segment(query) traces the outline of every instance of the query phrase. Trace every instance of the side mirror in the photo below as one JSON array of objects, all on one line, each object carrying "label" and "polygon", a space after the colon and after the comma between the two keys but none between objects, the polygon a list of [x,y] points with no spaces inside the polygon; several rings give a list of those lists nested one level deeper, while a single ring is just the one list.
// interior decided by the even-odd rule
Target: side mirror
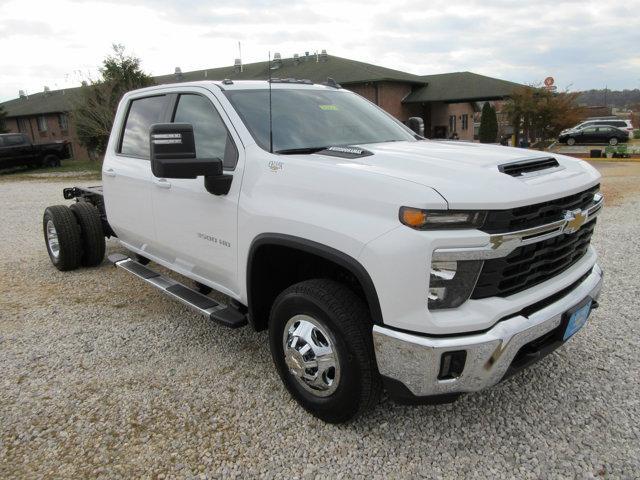
[{"label": "side mirror", "polygon": [[169,124],[155,124],[150,126],[150,147],[151,167],[153,175],[160,178],[193,179],[199,176],[212,177],[221,176],[223,172],[223,162],[220,158],[200,159],[196,158],[196,150],[192,124],[171,123]]},{"label": "side mirror", "polygon": [[418,135],[422,137],[424,137],[424,122],[422,118],[418,117],[410,117],[407,122],[407,126]]}]

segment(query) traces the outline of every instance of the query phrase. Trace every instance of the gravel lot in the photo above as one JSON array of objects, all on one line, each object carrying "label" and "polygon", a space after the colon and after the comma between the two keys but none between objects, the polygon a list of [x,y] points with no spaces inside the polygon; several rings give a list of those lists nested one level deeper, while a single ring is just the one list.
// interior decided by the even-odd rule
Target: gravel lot
[{"label": "gravel lot", "polygon": [[[560,350],[523,373],[487,391],[468,395],[453,405],[402,407],[385,399],[375,411],[345,426],[329,426],[306,414],[287,394],[271,364],[266,335],[246,328],[234,332],[208,322],[127,275],[105,264],[98,268],[61,274],[51,266],[42,240],[41,217],[45,205],[63,203],[61,189],[74,181],[0,181],[0,291],[0,478],[183,478],[251,477],[278,478],[599,478],[640,478],[640,274],[640,192],[640,165],[606,164],[604,187],[610,198],[609,206],[599,220],[595,241],[607,279],[600,306],[584,330]],[[108,251],[119,249],[115,242],[108,242]]]}]

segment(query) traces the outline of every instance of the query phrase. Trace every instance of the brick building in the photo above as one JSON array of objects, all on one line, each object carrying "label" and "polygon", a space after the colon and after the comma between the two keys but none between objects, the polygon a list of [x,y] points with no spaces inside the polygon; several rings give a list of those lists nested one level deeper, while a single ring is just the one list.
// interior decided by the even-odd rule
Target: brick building
[{"label": "brick building", "polygon": [[[459,139],[472,141],[477,134],[480,111],[485,100],[495,102],[499,106],[519,84],[468,72],[461,72],[422,76],[335,56],[327,55],[324,51],[320,54],[295,55],[291,58],[281,59],[277,53],[270,66],[268,62],[260,62],[242,65],[238,59],[233,66],[182,73],[178,67],[174,74],[155,77],[156,83],[161,84],[201,80],[250,80],[267,79],[270,73],[273,78],[296,78],[324,82],[330,77],[334,79],[344,87],[357,93],[378,105],[400,120],[405,121],[410,117],[417,116],[423,118],[425,125],[425,136],[432,138],[451,138],[455,133]],[[75,158],[87,158],[87,152],[77,141],[71,116],[74,102],[80,88],[62,90],[39,92],[2,103],[7,113],[8,120],[6,126],[10,131],[26,133],[35,143],[59,140],[71,140]]]}]

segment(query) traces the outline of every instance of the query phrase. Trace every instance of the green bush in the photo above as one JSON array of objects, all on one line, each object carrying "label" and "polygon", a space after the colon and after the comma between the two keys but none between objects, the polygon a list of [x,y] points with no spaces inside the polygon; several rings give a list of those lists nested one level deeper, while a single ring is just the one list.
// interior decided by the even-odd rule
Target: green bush
[{"label": "green bush", "polygon": [[497,139],[498,128],[496,112],[494,108],[486,101],[482,109],[480,126],[479,131],[479,141],[482,143],[495,143]]},{"label": "green bush", "polygon": [[634,130],[633,134],[633,138],[636,139],[640,139],[640,129],[635,129],[637,130]]}]

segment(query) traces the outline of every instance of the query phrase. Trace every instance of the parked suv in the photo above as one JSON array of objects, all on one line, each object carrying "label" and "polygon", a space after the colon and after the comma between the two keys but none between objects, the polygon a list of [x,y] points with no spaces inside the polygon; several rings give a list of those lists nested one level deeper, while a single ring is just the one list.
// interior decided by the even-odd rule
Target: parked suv
[{"label": "parked suv", "polygon": [[[43,219],[44,237],[51,261],[60,271],[100,265],[105,252],[105,236],[115,237],[131,254],[110,254],[111,263],[222,326],[267,330],[273,362],[286,388],[303,407],[326,422],[341,422],[376,404],[383,388],[400,402],[450,402],[464,394],[499,383],[557,348],[583,327],[599,296],[603,278],[590,240],[603,203],[598,172],[583,161],[561,155],[490,145],[426,140],[375,105],[330,81],[326,86],[293,80],[247,81],[224,80],[156,86],[127,93],[118,107],[104,160],[102,186],[65,188],[64,197],[78,202],[46,208]],[[188,278],[187,283],[158,272],[150,261]],[[212,288],[228,296],[224,305],[207,294]],[[138,295],[154,295],[146,288]]]},{"label": "parked suv", "polygon": [[630,139],[627,133],[617,128],[609,126],[590,126],[566,132],[559,135],[558,139],[560,143],[565,143],[570,146],[576,144],[600,144],[607,143],[611,145],[616,145],[621,142],[626,142]]},{"label": "parked suv", "polygon": [[574,127],[570,129],[565,130],[561,132],[561,135],[569,132],[583,129],[588,127],[599,126],[609,126],[617,128],[626,132],[628,137],[631,137],[634,129],[631,120],[624,120],[616,117],[615,118],[592,119],[580,123]]}]

